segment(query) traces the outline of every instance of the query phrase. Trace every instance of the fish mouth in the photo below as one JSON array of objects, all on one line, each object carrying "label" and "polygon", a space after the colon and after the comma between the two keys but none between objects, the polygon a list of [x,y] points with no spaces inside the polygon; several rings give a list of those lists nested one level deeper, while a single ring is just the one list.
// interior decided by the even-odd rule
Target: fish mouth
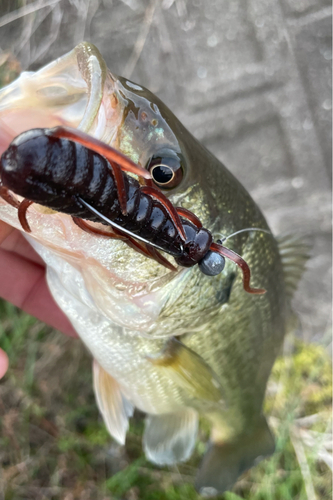
[{"label": "fish mouth", "polygon": [[71,51],[36,72],[23,72],[18,79],[0,91],[0,140],[3,147],[20,133],[33,128],[48,128],[60,125],[64,125],[79,129],[94,136],[102,135],[101,128],[106,122],[106,118],[100,120],[99,113],[107,85],[108,93],[113,83],[112,78],[107,78],[108,72],[104,60],[96,47],[89,43],[83,41]]},{"label": "fish mouth", "polygon": [[[123,119],[123,104],[117,100],[115,105],[114,93],[118,79],[112,75],[107,68],[103,58],[95,46],[86,42],[82,42],[68,53],[35,72],[23,72],[18,79],[0,91],[0,155],[16,136],[25,131],[34,128],[48,128],[61,125],[79,129],[115,147],[117,146],[117,134]],[[171,272],[150,259],[145,271],[147,259],[128,248],[129,256],[126,265],[114,259],[114,264],[110,270],[119,289],[132,296],[150,295],[153,289],[157,289],[181,272]],[[41,217],[45,218],[45,224],[49,225],[46,218],[55,217],[53,227],[57,226],[57,219],[65,221],[64,226],[75,227],[69,216],[63,214],[51,215],[41,208],[33,204],[29,212],[30,221],[35,222],[32,226],[32,238],[52,247],[52,239],[45,237],[45,233],[39,230],[43,224]],[[91,253],[89,248],[80,249],[81,241],[77,236],[71,248],[74,253],[83,251],[86,256]],[[110,254],[119,247],[119,243],[110,239],[108,250]],[[132,271],[133,260],[141,270],[139,278]],[[57,248],[66,257],[60,238]],[[20,227],[10,220],[13,225]]]}]

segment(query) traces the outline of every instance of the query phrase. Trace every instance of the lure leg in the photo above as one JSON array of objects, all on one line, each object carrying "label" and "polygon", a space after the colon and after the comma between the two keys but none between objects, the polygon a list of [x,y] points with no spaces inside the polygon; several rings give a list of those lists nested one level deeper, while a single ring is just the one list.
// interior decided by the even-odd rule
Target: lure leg
[{"label": "lure leg", "polygon": [[145,169],[136,164],[125,155],[99,140],[79,130],[63,126],[59,126],[49,130],[49,134],[55,137],[68,139],[79,143],[105,157],[108,161],[113,162],[120,166],[122,170],[135,174],[146,179],[151,179],[150,173]]},{"label": "lure leg", "polygon": [[74,223],[84,231],[90,234],[96,234],[108,237],[114,239],[118,239],[127,240],[127,237],[117,233],[113,229],[109,231],[104,231],[91,225],[82,219],[78,218],[79,217],[72,216],[72,219]]},{"label": "lure leg", "polygon": [[123,235],[119,232],[114,229],[112,231],[108,232],[92,226],[85,221],[77,217],[72,216],[73,222],[81,229],[91,234],[96,234],[108,237],[114,239],[120,239],[127,243],[130,247],[147,257],[151,258],[155,260],[169,269],[175,272],[176,268],[156,250],[152,247],[138,242],[133,238]]},{"label": "lure leg", "polygon": [[27,211],[29,207],[29,206],[33,204],[33,201],[26,199],[25,199],[19,204],[18,211],[18,217],[22,227],[26,232],[30,233],[31,229],[27,220]]},{"label": "lure leg", "polygon": [[125,186],[123,174],[121,169],[119,165],[114,162],[109,162],[112,171],[116,184],[118,195],[119,202],[122,214],[127,216],[127,199]]},{"label": "lure leg", "polygon": [[163,206],[166,210],[173,221],[181,237],[186,241],[186,235],[181,221],[178,213],[175,208],[172,204],[159,190],[154,187],[145,186],[142,188],[142,192],[158,200]]},{"label": "lure leg", "polygon": [[148,245],[146,245],[148,250],[150,254],[150,257],[157,261],[160,264],[172,271],[176,271],[177,270],[175,266],[174,266],[157,250],[155,248]]},{"label": "lure leg", "polygon": [[18,209],[20,205],[20,203],[15,196],[13,196],[9,190],[5,187],[4,186],[0,186],[0,197],[4,199],[4,201],[5,201],[13,207]]},{"label": "lure leg", "polygon": [[136,240],[134,238],[128,237],[128,239],[126,242],[130,247],[147,257],[152,259],[156,261],[160,264],[172,271],[176,271],[176,269],[159,251],[152,247],[148,244],[144,244],[140,243]]},{"label": "lure leg", "polygon": [[128,245],[128,246],[137,251],[146,257],[151,258],[149,251],[148,253],[147,245],[142,243],[140,243],[136,240],[134,238],[128,237],[126,242]]},{"label": "lure leg", "polygon": [[179,216],[183,217],[187,219],[191,222],[198,228],[202,228],[202,224],[198,217],[193,213],[190,211],[182,207],[176,207],[176,210]]},{"label": "lure leg", "polygon": [[159,189],[154,183],[152,179],[148,179],[140,177],[139,179],[138,179],[141,186],[151,187],[152,188]]}]

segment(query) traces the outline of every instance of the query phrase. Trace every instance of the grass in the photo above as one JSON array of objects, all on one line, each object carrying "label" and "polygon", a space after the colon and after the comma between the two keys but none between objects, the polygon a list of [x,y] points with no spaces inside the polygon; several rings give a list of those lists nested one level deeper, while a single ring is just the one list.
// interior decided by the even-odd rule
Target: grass
[{"label": "grass", "polygon": [[[143,426],[143,414],[136,414],[132,422],[125,447],[117,446],[108,435],[96,408],[91,381],[91,359],[79,341],[65,337],[2,300],[0,304],[0,346],[7,351],[11,363],[10,370],[0,385],[0,495],[5,500],[61,500],[104,500],[108,499],[141,500],[195,500],[200,498],[193,488],[194,476],[204,450],[208,432],[207,422],[202,422],[196,452],[189,462],[178,467],[161,469],[151,465],[142,454],[141,441]],[[331,408],[331,364],[325,348],[319,345],[309,345],[290,336],[287,340],[287,352],[276,361],[267,391],[266,412],[277,439],[276,454],[241,476],[233,491],[220,496],[220,500],[296,500],[331,499],[332,494],[330,469],[332,444],[330,430]]]}]

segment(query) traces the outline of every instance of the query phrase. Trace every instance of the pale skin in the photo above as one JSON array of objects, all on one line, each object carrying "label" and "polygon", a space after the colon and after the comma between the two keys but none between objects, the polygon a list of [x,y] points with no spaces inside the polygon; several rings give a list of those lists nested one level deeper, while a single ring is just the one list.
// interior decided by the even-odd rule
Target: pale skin
[{"label": "pale skin", "polygon": [[[21,232],[3,222],[0,221],[0,297],[8,301],[44,322],[70,336],[76,336],[74,329],[66,317],[56,304],[50,293],[46,282],[45,273],[45,266],[43,262],[25,239]],[[8,368],[9,362],[6,353],[0,349],[0,378],[4,376]]]}]

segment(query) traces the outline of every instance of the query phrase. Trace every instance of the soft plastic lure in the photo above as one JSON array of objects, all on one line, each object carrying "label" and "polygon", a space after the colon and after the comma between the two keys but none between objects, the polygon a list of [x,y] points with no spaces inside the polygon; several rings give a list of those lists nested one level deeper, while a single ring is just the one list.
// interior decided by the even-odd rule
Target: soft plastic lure
[{"label": "soft plastic lure", "polygon": [[[226,257],[236,263],[242,269],[244,290],[252,294],[263,294],[266,290],[250,288],[250,269],[246,262],[237,254],[219,242],[214,242],[211,232],[203,227],[200,221],[192,212],[180,207],[175,207],[159,188],[173,187],[181,180],[180,161],[178,155],[152,158],[146,170],[132,162],[128,157],[102,142],[80,131],[66,127],[58,127],[51,129],[34,129],[24,132],[15,138],[1,157],[0,172],[0,197],[18,209],[18,214],[23,230],[31,232],[27,217],[28,207],[35,202],[57,211],[71,215],[75,223],[83,230],[109,237],[122,239],[132,247],[173,271],[176,269],[159,251],[165,252],[173,256],[177,264],[184,267],[191,267],[197,264],[203,273],[210,276],[218,275],[224,268]],[[112,226],[112,232],[99,229],[90,225],[85,220],[106,224]],[[26,198],[20,202],[10,192]],[[138,176],[138,181],[126,171]]]}]

